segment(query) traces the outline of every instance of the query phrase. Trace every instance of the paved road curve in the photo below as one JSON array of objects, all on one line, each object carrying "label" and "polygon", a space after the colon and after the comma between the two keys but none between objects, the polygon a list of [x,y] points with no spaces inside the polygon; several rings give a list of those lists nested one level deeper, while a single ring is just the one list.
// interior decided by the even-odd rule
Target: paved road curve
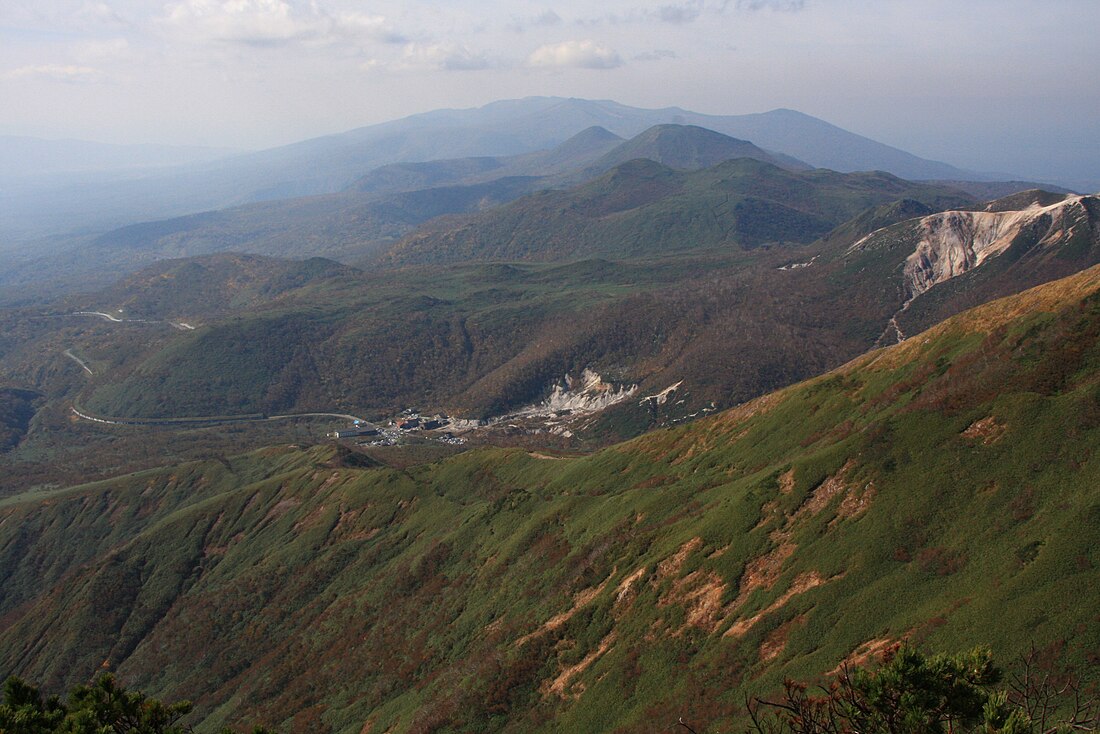
[{"label": "paved road curve", "polygon": [[137,426],[186,426],[211,425],[250,422],[283,420],[306,417],[327,417],[343,419],[352,422],[357,421],[367,424],[367,420],[348,414],[344,414],[320,412],[309,412],[270,416],[255,414],[239,416],[219,416],[180,418],[150,419],[133,419],[97,416],[92,415],[73,406],[71,410],[77,416],[82,419],[103,424]]}]

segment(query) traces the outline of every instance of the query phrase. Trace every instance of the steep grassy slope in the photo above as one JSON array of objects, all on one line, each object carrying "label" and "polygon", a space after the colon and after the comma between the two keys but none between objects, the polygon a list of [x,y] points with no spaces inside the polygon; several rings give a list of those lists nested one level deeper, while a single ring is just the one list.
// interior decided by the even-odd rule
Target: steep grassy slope
[{"label": "steep grassy slope", "polygon": [[1060,639],[1092,656],[1100,654],[1100,455],[1100,269],[1095,269],[964,314],[902,344],[870,354],[831,373],[689,426],[653,433],[589,456],[557,459],[516,450],[481,450],[409,469],[359,468],[333,447],[271,449],[221,462],[194,463],[0,502],[0,669],[61,686],[108,664],[132,684],[166,697],[195,694],[204,725],[257,717],[292,732],[641,731],[687,719],[699,730],[729,730],[746,693],[772,690],[785,675],[814,676],[902,636],[945,650],[989,643],[1000,657]]}]

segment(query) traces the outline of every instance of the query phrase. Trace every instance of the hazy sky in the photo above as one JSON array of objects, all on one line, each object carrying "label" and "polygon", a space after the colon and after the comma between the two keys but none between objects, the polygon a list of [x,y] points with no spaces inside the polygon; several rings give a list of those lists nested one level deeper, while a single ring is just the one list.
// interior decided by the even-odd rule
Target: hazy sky
[{"label": "hazy sky", "polygon": [[1100,0],[695,0],[515,1],[345,0],[0,0],[0,133],[124,142],[158,142],[261,148],[441,107],[472,107],[498,99],[540,95],[604,98],[644,107],[679,106],[702,112],[732,114],[791,107],[920,155],[982,170],[1003,170],[1031,176],[1100,179]]}]

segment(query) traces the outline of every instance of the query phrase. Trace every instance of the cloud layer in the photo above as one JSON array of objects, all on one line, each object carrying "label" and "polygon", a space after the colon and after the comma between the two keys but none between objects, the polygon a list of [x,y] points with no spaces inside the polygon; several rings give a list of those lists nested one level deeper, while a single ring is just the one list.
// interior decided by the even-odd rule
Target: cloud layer
[{"label": "cloud layer", "polygon": [[100,70],[89,66],[58,64],[46,64],[34,66],[25,66],[14,69],[6,73],[6,77],[13,80],[44,80],[68,83],[90,83],[102,80],[103,74]]},{"label": "cloud layer", "polygon": [[603,69],[612,69],[622,65],[623,61],[619,53],[592,40],[572,40],[541,46],[531,53],[526,61],[528,65],[534,67]]},{"label": "cloud layer", "polygon": [[258,46],[281,45],[299,42],[329,43],[341,41],[370,40],[385,43],[404,43],[407,39],[390,27],[384,16],[355,12],[332,12],[315,3],[305,6],[293,5],[286,0],[180,0],[166,5],[164,13],[158,20],[168,31],[192,42],[215,41]]}]

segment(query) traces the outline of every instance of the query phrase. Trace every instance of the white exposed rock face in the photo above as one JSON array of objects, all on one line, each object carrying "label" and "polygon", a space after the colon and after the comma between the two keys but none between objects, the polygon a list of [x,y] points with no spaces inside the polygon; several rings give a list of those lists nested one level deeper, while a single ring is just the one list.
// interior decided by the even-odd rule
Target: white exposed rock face
[{"label": "white exposed rock face", "polygon": [[903,270],[907,295],[910,300],[938,284],[969,271],[1005,251],[1025,227],[1033,225],[1040,217],[1049,216],[1049,222],[1039,240],[1040,247],[1061,241],[1072,232],[1072,225],[1079,215],[1088,216],[1083,210],[1082,197],[1075,196],[1046,207],[1034,206],[1018,211],[992,212],[950,211],[924,217],[920,220],[921,238],[915,251],[907,258]]},{"label": "white exposed rock face", "polygon": [[[1090,215],[1085,200],[1095,205],[1098,196],[1071,196],[1046,206],[1035,203],[1023,209],[999,211],[948,211],[911,220],[905,226],[916,226],[917,244],[903,264],[904,301],[899,311],[892,317],[878,342],[885,343],[888,338],[903,341],[905,337],[898,323],[898,316],[906,311],[915,299],[935,286],[970,271],[1007,250],[1026,229],[1039,247],[1053,247],[1064,243],[1075,234],[1078,227],[1090,228]],[[887,227],[868,234],[848,248],[848,254],[896,244],[897,228]]]},{"label": "white exposed rock face", "polygon": [[682,380],[653,395],[643,397],[639,403],[639,405],[643,405],[649,401],[654,401],[657,406],[660,406],[666,403],[670,395],[678,389],[683,384]]},{"label": "white exposed rock face", "polygon": [[[1021,210],[1009,211],[948,211],[923,217],[918,220],[920,239],[913,253],[906,259],[903,270],[907,303],[936,285],[962,274],[1003,253],[1024,229],[1036,225],[1041,218],[1048,218],[1037,231],[1039,246],[1048,246],[1060,243],[1073,234],[1075,224],[1089,220],[1083,199],[1096,197],[1067,196],[1063,200],[1047,206],[1036,204]],[[885,230],[877,230],[856,242],[848,249],[849,253],[875,247]]]},{"label": "white exposed rock face", "polygon": [[615,388],[611,383],[605,382],[599,374],[586,368],[578,380],[567,375],[563,382],[555,385],[550,396],[541,403],[520,410],[511,417],[549,416],[562,413],[581,414],[596,412],[627,399],[636,392],[637,386]]}]

